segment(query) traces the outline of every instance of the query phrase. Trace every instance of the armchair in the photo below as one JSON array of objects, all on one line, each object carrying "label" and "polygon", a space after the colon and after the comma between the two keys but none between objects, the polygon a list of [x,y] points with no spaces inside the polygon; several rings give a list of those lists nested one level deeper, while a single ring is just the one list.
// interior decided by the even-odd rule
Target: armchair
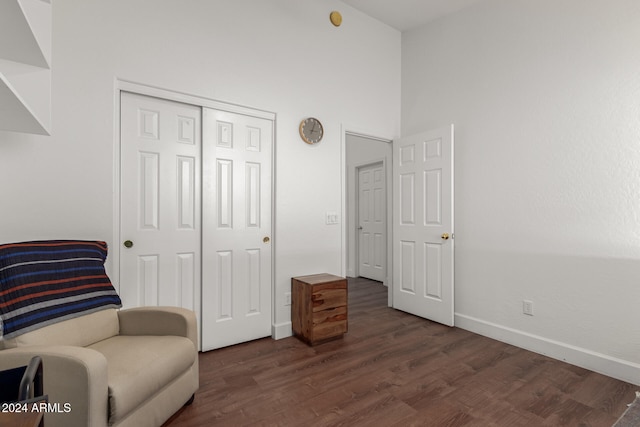
[{"label": "armchair", "polygon": [[[79,258],[91,258],[84,252],[88,246],[93,253],[100,253],[101,269],[106,255],[106,245],[102,242],[28,242],[17,245],[0,245],[0,371],[27,364],[33,356],[41,356],[44,373],[44,392],[48,397],[49,405],[44,419],[46,427],[65,426],[159,426],[184,405],[191,402],[198,385],[197,323],[193,311],[175,307],[145,307],[119,310],[120,301],[110,283],[97,285],[107,274],[87,274],[87,267]],[[34,274],[32,262],[38,262],[44,269]],[[27,276],[20,270],[23,265],[30,265]],[[41,299],[43,294],[54,295],[53,299]],[[25,261],[26,257],[37,258],[37,261]],[[88,310],[77,310],[80,305]],[[32,323],[36,317],[41,322]],[[15,255],[18,248],[21,255]]]}]

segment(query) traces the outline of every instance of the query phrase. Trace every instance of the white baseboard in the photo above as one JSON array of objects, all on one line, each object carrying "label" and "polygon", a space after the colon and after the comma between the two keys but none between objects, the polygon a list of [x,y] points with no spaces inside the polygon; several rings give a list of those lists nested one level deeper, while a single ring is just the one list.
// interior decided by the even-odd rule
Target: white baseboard
[{"label": "white baseboard", "polygon": [[292,328],[292,322],[286,322],[276,325],[272,325],[272,338],[276,340],[289,337],[293,335]]},{"label": "white baseboard", "polygon": [[640,386],[640,364],[627,361],[579,347],[549,339],[468,316],[455,313],[455,326],[475,333],[562,361],[627,382]]}]

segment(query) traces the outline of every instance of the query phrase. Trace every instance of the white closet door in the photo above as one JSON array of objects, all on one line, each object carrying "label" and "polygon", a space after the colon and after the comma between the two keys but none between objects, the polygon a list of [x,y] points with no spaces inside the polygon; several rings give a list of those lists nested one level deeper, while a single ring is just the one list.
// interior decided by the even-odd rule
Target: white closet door
[{"label": "white closet door", "polygon": [[271,335],[272,313],[272,206],[272,167],[273,121],[266,119],[205,108],[203,112],[203,227],[202,346],[205,351]]},{"label": "white closet door", "polygon": [[199,315],[200,308],[201,234],[200,220],[201,144],[201,107],[131,93],[121,92],[121,107],[120,246],[120,294],[124,307],[169,305],[192,309]]}]

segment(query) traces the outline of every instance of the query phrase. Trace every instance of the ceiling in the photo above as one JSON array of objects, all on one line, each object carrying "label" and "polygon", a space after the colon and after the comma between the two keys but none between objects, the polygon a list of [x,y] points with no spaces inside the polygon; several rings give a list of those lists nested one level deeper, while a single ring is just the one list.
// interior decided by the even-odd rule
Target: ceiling
[{"label": "ceiling", "polygon": [[413,29],[445,15],[456,12],[482,0],[342,0],[343,2],[380,21],[398,30],[405,31]]}]

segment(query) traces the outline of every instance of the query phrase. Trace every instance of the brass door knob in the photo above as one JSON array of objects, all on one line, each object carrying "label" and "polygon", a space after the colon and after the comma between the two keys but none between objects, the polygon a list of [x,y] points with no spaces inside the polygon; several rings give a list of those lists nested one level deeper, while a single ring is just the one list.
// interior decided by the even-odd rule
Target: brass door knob
[{"label": "brass door knob", "polygon": [[450,237],[451,236],[447,233],[443,233],[441,236],[442,239],[444,240],[448,240]]},{"label": "brass door knob", "polygon": [[268,237],[264,237],[263,240],[264,243],[268,243],[270,240],[270,238]]},{"label": "brass door knob", "polygon": [[123,242],[123,245],[127,248],[131,248],[133,246],[133,242],[131,240],[127,240]]}]

